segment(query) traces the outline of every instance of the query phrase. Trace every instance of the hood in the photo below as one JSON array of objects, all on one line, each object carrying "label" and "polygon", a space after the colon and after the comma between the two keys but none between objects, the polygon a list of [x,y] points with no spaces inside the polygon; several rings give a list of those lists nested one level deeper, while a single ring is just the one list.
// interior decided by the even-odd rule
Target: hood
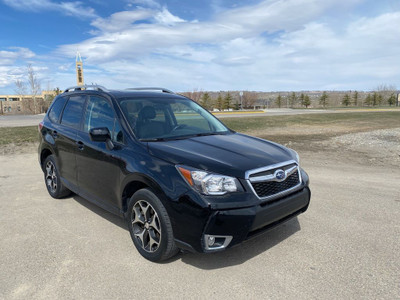
[{"label": "hood", "polygon": [[185,165],[204,170],[235,177],[244,178],[246,171],[279,163],[294,159],[290,150],[280,145],[265,140],[237,133],[226,134],[195,137],[185,139],[177,140],[154,142],[148,142],[148,147],[150,154],[171,163]]}]

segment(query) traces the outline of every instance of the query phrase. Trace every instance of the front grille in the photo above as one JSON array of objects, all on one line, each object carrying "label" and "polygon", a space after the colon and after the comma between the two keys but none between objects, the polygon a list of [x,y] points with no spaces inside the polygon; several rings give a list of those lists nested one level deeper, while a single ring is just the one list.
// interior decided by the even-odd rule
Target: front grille
[{"label": "front grille", "polygon": [[273,181],[255,182],[251,183],[256,193],[260,198],[272,196],[290,189],[294,187],[300,183],[298,170],[297,170],[289,176],[288,175],[287,179],[281,182]]}]

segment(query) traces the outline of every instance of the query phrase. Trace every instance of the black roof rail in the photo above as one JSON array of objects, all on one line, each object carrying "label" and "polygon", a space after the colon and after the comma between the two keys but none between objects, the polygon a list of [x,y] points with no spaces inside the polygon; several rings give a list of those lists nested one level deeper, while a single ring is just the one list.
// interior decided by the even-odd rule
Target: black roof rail
[{"label": "black roof rail", "polygon": [[146,91],[151,91],[155,90],[156,91],[160,91],[164,93],[176,94],[174,92],[168,89],[159,87],[138,87],[136,88],[128,88],[125,90],[129,90]]},{"label": "black roof rail", "polygon": [[80,86],[73,86],[68,88],[64,90],[64,93],[72,91],[87,90],[92,89],[90,90],[106,91],[104,92],[109,91],[106,88],[100,85],[84,85]]}]

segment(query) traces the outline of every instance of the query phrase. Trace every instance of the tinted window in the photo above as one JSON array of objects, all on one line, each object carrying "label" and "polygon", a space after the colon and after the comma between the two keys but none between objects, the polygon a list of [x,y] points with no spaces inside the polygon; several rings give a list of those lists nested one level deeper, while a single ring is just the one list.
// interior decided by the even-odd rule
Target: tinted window
[{"label": "tinted window", "polygon": [[58,122],[63,108],[67,99],[66,97],[60,97],[56,99],[54,104],[52,106],[50,111],[48,115],[49,119],[53,122]]},{"label": "tinted window", "polygon": [[70,97],[65,107],[62,117],[61,124],[75,128],[79,128],[85,97],[83,96],[73,96],[71,97]]},{"label": "tinted window", "polygon": [[123,143],[123,136],[118,122],[115,117],[114,112],[110,103],[104,98],[96,96],[91,96],[88,103],[85,115],[84,127],[84,131],[87,132],[94,128],[107,127],[110,132],[112,140],[118,142]]}]

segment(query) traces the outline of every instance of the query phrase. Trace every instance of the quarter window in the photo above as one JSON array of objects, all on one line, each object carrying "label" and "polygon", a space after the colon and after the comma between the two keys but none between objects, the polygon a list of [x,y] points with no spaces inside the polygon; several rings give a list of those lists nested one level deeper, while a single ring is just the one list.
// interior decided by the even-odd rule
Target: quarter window
[{"label": "quarter window", "polygon": [[66,97],[60,97],[56,99],[54,104],[52,106],[50,111],[48,115],[49,119],[53,122],[56,123],[58,122],[63,108],[67,99]]}]

